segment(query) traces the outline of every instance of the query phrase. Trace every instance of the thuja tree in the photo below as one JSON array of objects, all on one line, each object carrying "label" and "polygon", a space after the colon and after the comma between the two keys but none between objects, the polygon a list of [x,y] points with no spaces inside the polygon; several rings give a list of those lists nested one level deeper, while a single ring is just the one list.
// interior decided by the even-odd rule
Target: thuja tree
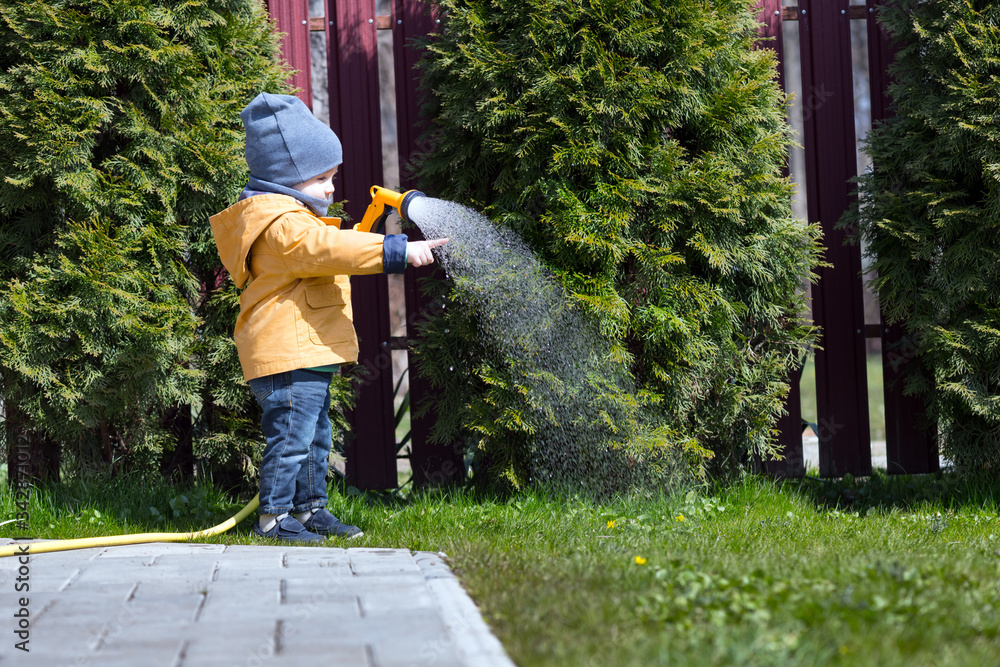
[{"label": "thuja tree", "polygon": [[276,62],[275,38],[263,7],[255,0],[30,0],[0,3],[0,392],[6,416],[7,445],[43,443],[62,452],[75,467],[122,465],[152,470],[181,440],[194,438],[200,454],[237,464],[247,455],[247,441],[236,441],[242,429],[254,434],[251,399],[242,389],[230,336],[236,310],[235,288],[222,278],[206,217],[232,203],[245,181],[239,111],[260,89],[276,89],[285,75]]},{"label": "thuja tree", "polygon": [[1000,63],[995,56],[1000,45],[1000,5],[982,0],[960,3],[906,0],[883,9],[879,19],[900,48],[890,71],[895,80],[890,89],[893,117],[877,125],[868,136],[866,150],[873,159],[873,168],[860,179],[859,205],[844,221],[857,224],[872,261],[873,284],[885,317],[906,327],[909,343],[897,361],[909,361],[905,390],[925,397],[930,429],[935,422],[943,454],[964,469],[997,472],[1000,468],[1000,239]]},{"label": "thuja tree", "polygon": [[[638,410],[622,413],[643,419],[641,429],[624,433],[654,433],[661,446],[706,455],[698,463],[723,474],[776,451],[774,425],[783,408],[789,373],[813,332],[802,320],[801,284],[818,258],[818,230],[791,217],[789,181],[782,175],[788,144],[783,95],[776,84],[773,52],[757,48],[756,9],[737,0],[441,0],[442,32],[428,42],[424,72],[431,147],[418,163],[422,188],[433,195],[469,204],[523,237],[556,275],[576,308],[590,316],[606,341],[606,368],[627,371]],[[488,472],[524,481],[532,466],[523,461],[532,430],[504,417],[523,408],[523,392],[516,380],[519,359],[495,354],[459,294],[455,304],[427,325],[418,351],[422,366],[440,390],[436,437],[467,442],[475,458],[501,462]]]}]

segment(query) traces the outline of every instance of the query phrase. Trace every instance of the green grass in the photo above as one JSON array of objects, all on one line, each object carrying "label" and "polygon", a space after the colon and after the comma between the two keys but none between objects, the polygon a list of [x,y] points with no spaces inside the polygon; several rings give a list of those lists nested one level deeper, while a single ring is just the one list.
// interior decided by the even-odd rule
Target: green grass
[{"label": "green grass", "polygon": [[[517,665],[995,665],[1000,651],[1000,519],[995,488],[944,476],[896,479],[877,476],[861,481],[778,483],[752,479],[717,491],[602,503],[532,494],[506,500],[483,500],[466,493],[332,495],[330,509],[344,520],[364,527],[364,537],[334,546],[394,547],[443,552]],[[240,506],[216,492],[124,483],[78,483],[36,491],[31,510],[33,536],[73,537],[155,530],[194,530],[233,515]],[[217,540],[229,543],[255,543],[247,523]],[[13,515],[9,492],[2,491],[0,506]],[[10,524],[0,527],[0,537],[17,533]]]}]

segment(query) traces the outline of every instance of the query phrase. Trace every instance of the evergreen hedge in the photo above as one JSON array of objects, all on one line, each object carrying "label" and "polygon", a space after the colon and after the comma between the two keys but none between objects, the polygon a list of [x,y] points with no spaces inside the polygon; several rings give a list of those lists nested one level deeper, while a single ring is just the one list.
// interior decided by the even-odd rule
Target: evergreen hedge
[{"label": "evergreen hedge", "polygon": [[879,19],[899,49],[890,71],[895,79],[889,90],[893,117],[876,125],[865,143],[874,167],[860,178],[858,206],[845,218],[844,224],[856,224],[871,261],[872,282],[886,320],[904,325],[911,344],[903,348],[907,363],[906,391],[925,398],[930,429],[936,423],[942,454],[963,469],[996,473],[1000,468],[1000,201],[1000,6],[987,0],[954,3],[943,0],[902,0],[881,10]]},{"label": "evergreen hedge", "polygon": [[[696,463],[722,474],[743,468],[753,455],[775,454],[774,424],[782,410],[789,374],[814,332],[802,321],[801,284],[818,260],[818,229],[792,218],[789,181],[782,175],[789,140],[772,51],[757,48],[756,9],[746,0],[441,0],[442,31],[427,42],[428,57],[423,66],[429,147],[417,164],[422,189],[435,196],[468,204],[524,238],[555,274],[577,308],[592,318],[608,342],[605,362],[612,378],[622,369],[631,376],[641,429],[625,432],[654,434],[661,445],[707,456]],[[471,308],[456,302],[425,327],[417,351],[423,369],[439,390],[435,438],[466,443],[491,481],[506,477],[519,485],[531,477],[531,430],[502,417],[523,408],[524,392],[517,379],[518,358],[505,358],[490,346]]]},{"label": "evergreen hedge", "polygon": [[119,464],[151,471],[180,438],[194,438],[195,454],[236,470],[250,461],[260,440],[252,397],[243,387],[230,332],[238,310],[235,286],[222,276],[207,217],[233,202],[246,179],[240,109],[262,89],[279,90],[286,75],[277,62],[275,37],[263,5],[256,0],[35,0],[0,2],[0,392],[6,413],[6,439],[46,440],[62,448],[73,469]]}]

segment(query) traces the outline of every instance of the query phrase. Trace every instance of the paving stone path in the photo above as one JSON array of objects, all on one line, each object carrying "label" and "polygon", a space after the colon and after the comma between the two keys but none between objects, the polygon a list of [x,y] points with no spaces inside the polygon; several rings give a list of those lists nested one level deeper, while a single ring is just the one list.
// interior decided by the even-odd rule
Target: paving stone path
[{"label": "paving stone path", "polygon": [[[251,546],[155,543],[31,555],[25,565],[16,557],[0,558],[0,665],[50,666],[195,667],[335,666],[344,667],[514,667],[440,554],[393,549]],[[29,619],[27,653],[17,648],[19,624],[26,614]]]}]

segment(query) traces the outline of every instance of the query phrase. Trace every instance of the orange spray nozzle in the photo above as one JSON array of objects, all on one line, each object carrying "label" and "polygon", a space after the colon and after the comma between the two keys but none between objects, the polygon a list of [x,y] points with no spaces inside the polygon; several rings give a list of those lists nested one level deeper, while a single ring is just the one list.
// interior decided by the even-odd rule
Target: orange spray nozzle
[{"label": "orange spray nozzle", "polygon": [[380,186],[372,186],[370,190],[372,198],[372,202],[368,207],[360,223],[354,226],[354,230],[366,232],[384,233],[384,223],[393,208],[397,209],[403,219],[407,219],[406,211],[409,201],[415,196],[425,196],[422,192],[415,190],[410,190],[404,193],[399,193]]}]

